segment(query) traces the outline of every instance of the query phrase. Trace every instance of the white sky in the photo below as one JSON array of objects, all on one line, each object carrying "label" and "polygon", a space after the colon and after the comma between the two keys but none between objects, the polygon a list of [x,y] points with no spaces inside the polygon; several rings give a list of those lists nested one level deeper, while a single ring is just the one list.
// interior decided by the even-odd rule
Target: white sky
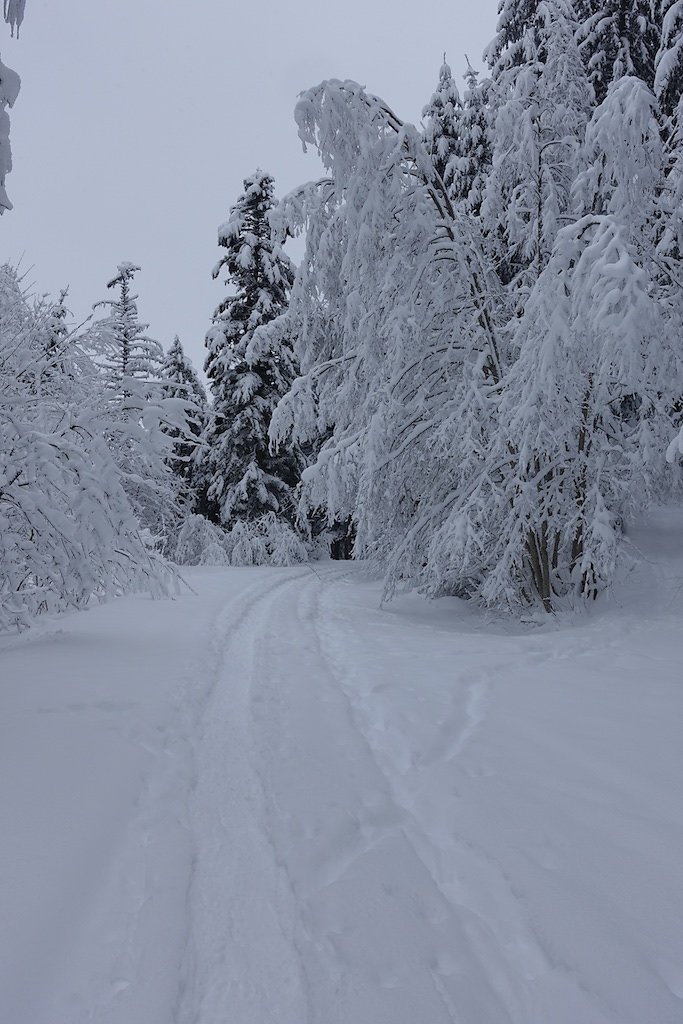
[{"label": "white sky", "polygon": [[384,98],[404,119],[417,121],[436,84],[443,50],[460,85],[465,51],[476,67],[482,67],[480,54],[495,29],[497,0],[432,0],[422,4],[391,0],[347,0],[342,4],[327,4],[322,0],[239,0],[29,0],[20,40],[10,39],[6,26],[0,26],[3,61],[22,75],[22,91],[11,115],[14,169],[6,184],[15,208],[0,219],[0,260],[21,261],[37,291],[55,293],[70,284],[70,308],[81,319],[104,294],[118,262],[129,259],[143,267],[137,278],[141,313],[166,348],[176,332],[199,369],[204,359],[203,338],[224,288],[209,276],[217,257],[216,231],[241,189],[243,178],[259,166],[275,176],[278,196],[320,173],[316,156],[302,153],[293,119],[296,96],[302,90],[330,77],[356,79]]}]

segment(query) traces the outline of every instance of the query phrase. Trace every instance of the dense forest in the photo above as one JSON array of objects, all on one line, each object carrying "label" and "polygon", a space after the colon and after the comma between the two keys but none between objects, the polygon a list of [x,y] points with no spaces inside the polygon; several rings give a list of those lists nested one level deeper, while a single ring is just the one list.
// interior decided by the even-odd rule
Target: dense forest
[{"label": "dense forest", "polygon": [[[497,27],[480,70],[468,62],[460,86],[444,60],[419,127],[405,122],[383,101],[352,81],[328,80],[302,93],[295,110],[300,139],[320,155],[327,175],[277,200],[272,175],[260,169],[250,172],[218,232],[219,259],[213,270],[221,300],[207,318],[206,390],[176,337],[166,352],[138,316],[135,263],[121,261],[86,324],[73,324],[66,291],[51,301],[28,294],[14,266],[0,269],[0,629],[25,627],[38,614],[143,586],[162,593],[177,584],[181,564],[290,564],[326,552],[365,560],[384,575],[387,593],[410,586],[432,596],[451,594],[515,615],[528,608],[576,608],[611,586],[620,561],[638,556],[629,544],[628,523],[651,503],[680,496],[683,427],[683,0],[501,0]],[[20,91],[17,75],[0,63],[0,211],[11,210],[5,180],[11,169],[8,111]],[[24,0],[5,0],[5,19],[18,31]],[[306,249],[297,267],[284,248],[298,234]]]}]

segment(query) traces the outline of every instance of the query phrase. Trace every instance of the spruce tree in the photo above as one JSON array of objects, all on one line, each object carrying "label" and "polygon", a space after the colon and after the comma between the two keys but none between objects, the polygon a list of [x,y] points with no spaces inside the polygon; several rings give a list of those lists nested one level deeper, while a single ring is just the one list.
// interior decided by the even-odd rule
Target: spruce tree
[{"label": "spruce tree", "polygon": [[292,522],[296,519],[293,492],[299,478],[300,462],[293,449],[270,453],[268,431],[273,410],[295,377],[292,347],[286,331],[267,331],[268,326],[285,313],[293,277],[292,264],[272,236],[269,215],[275,204],[273,177],[259,169],[244,181],[244,190],[231,210],[229,220],[219,228],[218,243],[225,252],[212,272],[215,280],[225,274],[234,291],[219,304],[206,340],[208,351],[205,366],[213,399],[212,414],[205,435],[209,501],[212,518],[229,526],[240,520],[255,520],[270,512]]},{"label": "spruce tree", "polygon": [[117,273],[107,284],[107,289],[118,289],[118,298],[103,300],[97,303],[94,308],[104,307],[110,310],[108,318],[98,326],[110,340],[110,349],[107,367],[112,383],[125,389],[124,379],[148,380],[157,377],[163,362],[163,349],[158,342],[147,337],[145,333],[149,325],[139,321],[136,295],[131,290],[134,276],[141,268],[129,262],[118,264]]},{"label": "spruce tree", "polygon": [[527,0],[522,4],[507,0],[502,5],[497,34],[487,51],[492,73],[491,100],[495,117],[491,169],[486,181],[481,220],[502,280],[516,289],[515,304],[523,305],[525,295],[546,264],[558,231],[571,213],[571,189],[578,167],[578,156],[590,110],[591,92],[574,42],[575,18],[573,9],[567,0]]},{"label": "spruce tree", "polygon": [[48,306],[45,315],[43,342],[47,360],[46,373],[50,374],[54,371],[63,372],[65,367],[64,356],[70,333],[67,321],[68,312],[65,303],[69,288],[65,288],[60,293],[59,299]]},{"label": "spruce tree", "polygon": [[660,43],[660,34],[653,13],[653,3],[649,0],[583,0],[579,7],[580,26],[577,35],[579,49],[598,103],[603,102],[611,82],[626,75],[638,77],[651,88],[654,84],[655,63]]},{"label": "spruce tree", "polygon": [[188,428],[182,433],[178,427],[170,427],[166,429],[175,442],[169,463],[175,474],[183,483],[187,491],[187,499],[193,508],[201,503],[201,497],[196,493],[200,485],[200,478],[198,454],[200,446],[200,439],[207,422],[207,398],[205,389],[184,350],[177,334],[165,357],[160,374],[166,397],[173,399],[181,399],[185,404]]},{"label": "spruce tree", "polygon": [[444,61],[440,69],[438,85],[428,104],[423,108],[422,115],[425,120],[423,136],[426,148],[432,158],[436,170],[447,188],[452,184],[455,167],[452,159],[457,155],[459,131],[459,122],[461,115],[462,105],[456,84],[444,55]]},{"label": "spruce tree", "polygon": [[659,9],[661,20],[661,42],[655,61],[655,77],[654,88],[662,111],[666,117],[672,118],[683,93],[683,0],[660,0]]},{"label": "spruce tree", "polygon": [[463,97],[455,155],[451,162],[451,192],[455,202],[464,202],[465,208],[475,216],[479,214],[487,175],[491,165],[491,129],[488,97],[490,82],[486,79],[480,83],[477,72],[467,59],[466,88]]},{"label": "spruce tree", "polygon": [[117,298],[100,301],[94,308],[105,307],[110,312],[90,330],[90,345],[103,374],[110,421],[108,436],[110,446],[121,471],[126,492],[139,522],[162,549],[166,549],[178,527],[180,487],[168,463],[169,451],[172,446],[172,428],[177,428],[183,436],[187,429],[187,417],[181,403],[167,400],[159,376],[163,362],[163,350],[160,343],[145,335],[148,325],[139,321],[137,297],[132,291],[133,278],[140,268],[128,261],[118,265],[117,273],[108,283],[108,288],[118,292]]}]

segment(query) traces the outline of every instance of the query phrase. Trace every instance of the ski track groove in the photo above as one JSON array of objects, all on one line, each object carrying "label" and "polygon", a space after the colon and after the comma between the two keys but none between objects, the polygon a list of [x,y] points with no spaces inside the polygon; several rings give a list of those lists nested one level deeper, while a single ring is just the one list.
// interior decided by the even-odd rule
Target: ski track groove
[{"label": "ski track groove", "polygon": [[[414,839],[418,826],[410,810],[398,800],[391,782],[381,767],[370,742],[360,727],[349,696],[344,687],[336,667],[324,651],[319,623],[321,596],[324,582],[341,582],[339,571],[333,571],[323,580],[306,580],[300,588],[293,613],[298,627],[297,634],[301,640],[307,635],[313,642],[313,652],[322,671],[322,682],[310,696],[310,700],[321,699],[319,691],[326,685],[331,686],[341,700],[348,730],[364,750],[381,783],[384,807],[379,809],[379,816],[389,822],[378,821],[378,809],[373,806],[370,823],[363,822],[363,811],[370,812],[367,806],[361,809],[358,820],[363,838],[359,843],[355,838],[350,847],[344,850],[345,835],[343,822],[339,836],[333,842],[330,835],[319,837],[319,845],[333,851],[331,861],[318,867],[317,880],[297,893],[304,903],[312,903],[323,890],[340,882],[374,851],[379,855],[383,854],[382,844],[391,839],[399,838],[403,840],[440,898],[446,914],[455,920],[458,909],[448,897],[438,879],[420,854]],[[433,989],[449,1021],[457,1024],[462,1018],[439,975],[443,959],[442,954],[435,954],[435,965],[430,970]],[[483,1020],[506,1022],[511,1020],[504,1006],[510,994],[494,982],[492,986],[497,1012],[489,1005]],[[458,925],[467,944],[470,956],[478,965],[486,977],[486,962],[479,956],[474,944],[466,939],[466,932]],[[341,966],[331,960],[328,951],[328,971],[333,975]],[[290,887],[296,896],[297,886],[289,875]],[[325,950],[325,943],[318,937],[318,950]],[[312,1019],[312,1024],[319,1024],[324,1018],[317,1016]],[[271,813],[278,813],[271,799]],[[301,681],[313,685],[313,679]],[[453,973],[449,965],[444,973]]]},{"label": "ski track groove", "polygon": [[[536,934],[523,897],[515,891],[501,864],[462,836],[432,834],[429,817],[396,771],[387,771],[385,752],[377,749],[352,684],[354,667],[340,616],[332,614],[334,589],[349,575],[334,569],[314,575],[298,569],[281,579],[271,575],[232,599],[215,618],[210,678],[193,710],[196,724],[191,809],[196,845],[188,886],[185,952],[174,1022],[182,1024],[344,1024],[352,1011],[354,1024],[374,1024],[382,996],[372,1009],[365,968],[354,962],[356,933],[336,906],[336,891],[369,884],[378,863],[395,872],[403,859],[430,925],[421,925],[419,953],[424,978],[431,977],[432,996],[421,990],[437,1020],[457,1024],[521,1024],[535,1017],[531,984],[544,974],[564,975],[568,985],[583,987],[573,972],[554,960]],[[308,737],[301,723],[305,701],[321,704],[311,719],[336,730],[319,774],[330,773],[344,751],[371,769],[366,779],[353,768],[348,789],[336,798],[337,816],[314,804],[310,822],[293,820],[290,807],[281,808],[271,774],[287,763],[289,744],[306,744]],[[434,760],[454,766],[486,718],[494,696],[491,669],[460,681],[467,689],[455,734],[438,742]],[[233,912],[229,898],[215,893],[222,880],[239,890],[240,880],[222,875],[221,841],[234,845],[233,868],[251,842],[261,858],[264,876],[247,869],[246,897],[266,893],[271,911],[267,924],[251,924],[242,904]],[[230,747],[240,728],[247,734],[236,742],[247,762],[241,777],[247,792],[230,791],[229,776],[237,754],[221,752],[220,722],[226,730],[224,747]],[[391,989],[398,983],[391,963],[378,956],[375,989]],[[320,750],[316,744],[301,754],[293,777],[303,783]],[[410,928],[405,889],[398,893],[395,913],[398,930]],[[276,1007],[273,990],[287,982],[287,990]],[[291,729],[282,737],[277,733],[279,713]],[[268,949],[259,948],[259,927],[268,937]],[[243,812],[232,822],[230,800]],[[303,656],[306,670],[299,679],[295,672]],[[297,860],[297,850],[306,857],[306,871]],[[304,840],[293,829],[310,829]],[[443,944],[445,935],[454,940],[454,948]],[[586,993],[596,1011],[596,994]],[[343,932],[335,932],[334,913]]]},{"label": "ski track groove", "polygon": [[[227,660],[243,639],[247,672],[253,667],[254,643],[259,633],[253,629],[254,620],[263,617],[282,589],[294,586],[306,573],[297,570],[282,580],[269,577],[235,596],[217,615],[212,630],[211,648],[212,654],[208,685],[192,710],[196,733],[192,778],[190,784],[190,819],[194,825],[195,846],[187,889],[187,916],[183,963],[174,1020],[175,1024],[221,1024],[228,1019],[234,1024],[257,1024],[252,1017],[235,1018],[234,1011],[233,981],[225,957],[228,947],[236,945],[235,922],[228,916],[225,921],[219,920],[215,908],[211,909],[205,890],[222,884],[219,871],[215,877],[207,877],[205,860],[210,856],[215,857],[216,842],[222,838],[230,843],[232,833],[242,830],[245,824],[238,821],[233,825],[218,808],[219,827],[211,823],[211,813],[201,815],[215,805],[215,801],[204,802],[204,807],[198,806],[204,756],[217,753],[210,739],[213,724],[210,719],[214,706],[226,695],[221,693],[221,685],[226,683]],[[213,953],[208,977],[197,951],[198,942],[208,945]],[[263,828],[261,838],[270,846],[269,839]],[[220,928],[218,936],[211,928]],[[209,999],[215,1002],[206,1009]],[[221,1006],[214,1005],[217,997]],[[227,881],[236,884],[233,877]]]}]

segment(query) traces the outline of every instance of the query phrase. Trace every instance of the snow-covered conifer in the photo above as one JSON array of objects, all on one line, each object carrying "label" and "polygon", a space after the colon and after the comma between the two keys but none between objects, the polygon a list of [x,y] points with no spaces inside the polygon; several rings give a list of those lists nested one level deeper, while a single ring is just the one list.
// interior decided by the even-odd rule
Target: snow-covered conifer
[{"label": "snow-covered conifer", "polygon": [[25,15],[26,0],[3,0],[3,13],[4,19],[11,27],[13,33],[18,33]]},{"label": "snow-covered conifer", "polygon": [[655,71],[654,90],[664,115],[669,118],[673,116],[683,95],[683,0],[659,0],[658,6],[661,19],[661,42],[655,61]]},{"label": "snow-covered conifer", "polygon": [[110,311],[105,318],[95,323],[88,333],[88,342],[94,358],[102,370],[109,413],[108,441],[119,466],[129,499],[141,525],[163,550],[173,542],[178,525],[180,485],[168,462],[178,436],[188,435],[188,402],[185,398],[167,395],[159,377],[163,361],[163,350],[160,344],[146,335],[147,325],[139,321],[136,295],[132,293],[132,281],[139,267],[127,262],[119,265],[117,273],[108,283],[108,288],[119,290],[117,297],[97,303],[95,308],[103,306]]},{"label": "snow-covered conifer", "polygon": [[193,493],[198,482],[198,450],[200,446],[200,438],[206,427],[208,416],[206,392],[191,362],[184,352],[180,339],[176,336],[165,357],[160,373],[160,377],[166,397],[183,400],[187,407],[187,427],[182,433],[178,427],[169,427],[168,431],[175,441],[170,463],[174,472],[187,486],[191,503],[195,505],[198,497]]},{"label": "snow-covered conifer", "polygon": [[466,209],[476,216],[480,210],[487,175],[491,165],[491,112],[488,100],[490,84],[488,78],[479,83],[478,73],[467,60],[466,84],[458,124],[459,131],[454,155],[449,165],[448,175],[451,181],[451,193],[455,202],[464,202]]},{"label": "snow-covered conifer", "polygon": [[228,525],[239,519],[255,520],[270,511],[293,522],[295,515],[293,492],[299,480],[300,460],[297,451],[287,447],[274,454],[269,449],[268,431],[273,410],[295,377],[291,341],[286,330],[265,331],[266,327],[285,313],[293,275],[291,263],[272,235],[269,216],[274,207],[274,184],[271,175],[258,170],[244,181],[244,191],[231,209],[228,221],[219,228],[218,242],[225,251],[212,273],[215,280],[225,273],[234,291],[219,304],[207,337],[206,371],[214,402],[204,439],[209,483],[208,496],[219,520]]},{"label": "snow-covered conifer", "polygon": [[105,322],[99,325],[99,329],[110,336],[110,353],[107,363],[107,370],[113,383],[120,387],[124,386],[123,382],[128,379],[147,380],[158,377],[163,361],[163,349],[158,342],[146,336],[147,324],[140,322],[137,304],[138,295],[132,293],[133,279],[140,268],[129,262],[119,264],[116,275],[107,283],[107,289],[118,289],[117,298],[102,300],[94,308],[104,307],[109,309],[109,314]]},{"label": "snow-covered conifer", "polygon": [[448,188],[452,184],[454,170],[452,161],[458,149],[459,127],[462,105],[457,87],[444,54],[444,61],[440,69],[438,85],[428,104],[423,108],[422,115],[424,122],[423,136],[425,145],[434,163],[435,170]]},{"label": "snow-covered conifer", "polygon": [[591,94],[574,41],[574,12],[567,0],[525,0],[524,5],[507,0],[502,4],[497,35],[487,51],[492,67],[491,101],[495,112],[491,169],[486,181],[481,216],[503,281],[521,289],[518,302],[523,303],[525,293],[542,270],[551,251],[558,231],[570,214],[572,185],[578,168],[578,156],[590,110]]},{"label": "snow-covered conifer", "polygon": [[602,102],[612,81],[626,75],[638,77],[652,89],[654,83],[655,63],[660,44],[660,33],[655,20],[652,0],[582,0],[579,11],[581,22],[577,35],[581,55],[598,103]]}]

